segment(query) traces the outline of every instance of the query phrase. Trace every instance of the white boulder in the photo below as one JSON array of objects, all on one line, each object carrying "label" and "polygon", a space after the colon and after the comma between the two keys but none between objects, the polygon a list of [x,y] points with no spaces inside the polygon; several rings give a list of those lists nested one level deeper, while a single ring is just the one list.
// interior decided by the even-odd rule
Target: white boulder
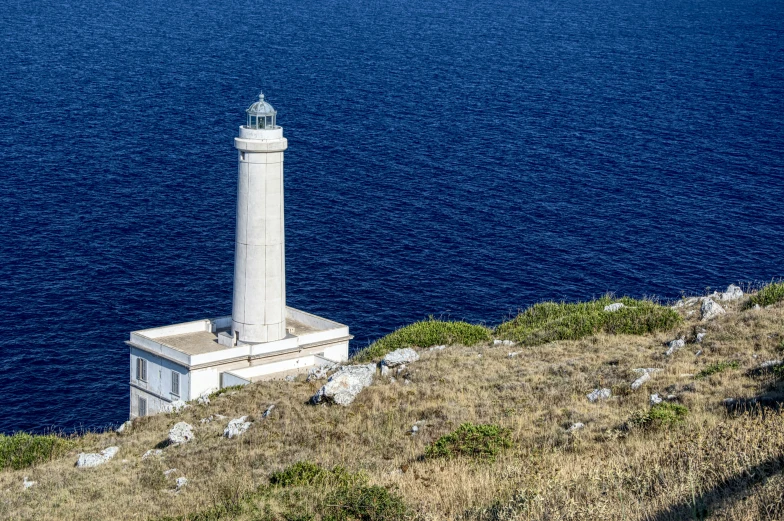
[{"label": "white boulder", "polygon": [[660,397],[658,393],[655,393],[650,395],[650,403],[652,406],[657,404],[662,403],[663,399]]},{"label": "white boulder", "polygon": [[23,488],[26,490],[37,484],[37,482],[35,481],[29,481],[27,476],[24,476],[23,481]]},{"label": "white boulder", "polygon": [[170,403],[166,409],[171,412],[177,413],[189,407],[189,405],[185,401],[181,400],[176,400]]},{"label": "white boulder", "polygon": [[176,488],[179,489],[183,487],[187,484],[188,480],[184,477],[180,477],[176,479]]},{"label": "white boulder", "polygon": [[625,304],[618,302],[620,303],[615,303],[605,306],[604,309],[605,312],[615,312],[627,306],[623,305]]},{"label": "white boulder", "polygon": [[275,404],[272,404],[268,406],[268,407],[262,415],[262,419],[265,418],[267,418],[272,412],[275,408]]},{"label": "white boulder", "polygon": [[390,367],[394,367],[419,360],[419,356],[417,352],[411,348],[403,348],[388,353],[383,357],[381,364]]},{"label": "white boulder", "polygon": [[512,346],[516,344],[514,341],[510,340],[500,340],[496,339],[493,343],[494,346]]},{"label": "white boulder", "polygon": [[372,384],[374,375],[376,374],[376,365],[372,364],[362,365],[344,366],[337,372],[330,377],[327,382],[311,399],[311,403],[316,404],[324,402],[333,402],[345,406],[351,404],[362,389]]},{"label": "white boulder", "polygon": [[209,396],[211,393],[211,391],[206,391],[200,395],[197,399],[197,403],[203,405],[208,405],[210,404],[210,400]]},{"label": "white boulder", "polygon": [[651,379],[650,373],[646,372],[644,373],[630,385],[632,390],[636,390],[638,389],[646,382]]},{"label": "white boulder", "polygon": [[727,288],[725,292],[720,295],[720,299],[723,301],[730,301],[737,300],[742,298],[744,294],[741,288],[734,284],[730,284]]},{"label": "white boulder", "polygon": [[521,353],[519,352],[509,352],[507,356],[508,358],[512,358],[516,357]]},{"label": "white boulder", "polygon": [[583,429],[585,427],[584,423],[580,422],[577,422],[573,424],[567,429],[567,432],[572,432]]},{"label": "white boulder", "polygon": [[76,467],[94,467],[106,463],[116,455],[119,450],[119,447],[113,446],[105,449],[99,453],[83,453],[79,454],[78,459],[76,463]]},{"label": "white boulder", "polygon": [[699,332],[701,333],[697,333],[695,341],[697,342],[695,343],[702,343],[706,335],[706,333],[704,332]]},{"label": "white boulder", "polygon": [[382,364],[381,366],[380,373],[382,377],[390,377],[391,375],[391,371],[388,366]]},{"label": "white boulder", "polygon": [[116,430],[117,433],[122,433],[126,431],[126,430],[130,430],[132,424],[133,423],[129,420],[119,426]]},{"label": "white boulder", "polygon": [[163,451],[160,449],[151,449],[147,451],[142,455],[142,460],[144,460],[150,457],[157,457],[162,455]]},{"label": "white boulder", "polygon": [[668,344],[668,349],[665,353],[665,356],[671,356],[671,355],[685,346],[685,338],[681,337],[681,338],[673,340]]},{"label": "white boulder", "polygon": [[323,379],[327,378],[329,372],[337,368],[338,364],[333,363],[331,364],[327,364],[312,368],[308,372],[306,379],[307,382]]},{"label": "white boulder", "polygon": [[247,416],[243,416],[236,419],[231,420],[228,424],[224,431],[224,437],[231,439],[244,433],[248,430],[251,425],[251,422],[247,421]]},{"label": "white boulder", "polygon": [[702,303],[700,311],[702,320],[709,320],[726,312],[721,306],[710,298],[706,298]]},{"label": "white boulder", "polygon": [[679,301],[674,305],[672,306],[673,308],[688,307],[694,305],[700,300],[696,297],[689,297],[691,298],[686,298]]},{"label": "white boulder", "polygon": [[599,400],[605,400],[611,397],[611,390],[608,388],[601,389],[595,389],[590,393],[586,395],[588,399],[591,403],[595,402]]},{"label": "white boulder", "polygon": [[171,444],[179,444],[191,441],[194,437],[193,429],[191,425],[185,422],[179,422],[173,426],[168,435],[168,439]]}]

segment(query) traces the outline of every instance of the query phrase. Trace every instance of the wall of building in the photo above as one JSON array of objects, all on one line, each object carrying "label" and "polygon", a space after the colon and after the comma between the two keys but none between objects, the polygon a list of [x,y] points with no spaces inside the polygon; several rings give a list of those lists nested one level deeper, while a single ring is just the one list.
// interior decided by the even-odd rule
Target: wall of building
[{"label": "wall of building", "polygon": [[[130,347],[130,372],[131,400],[130,406],[131,418],[138,416],[138,396],[148,397],[147,415],[157,413],[164,409],[167,404],[179,399],[188,401],[191,384],[187,368],[143,350]],[[136,371],[137,359],[145,359],[147,363],[147,381],[137,379]],[[180,375],[180,386],[179,395],[172,393],[172,371]]]}]

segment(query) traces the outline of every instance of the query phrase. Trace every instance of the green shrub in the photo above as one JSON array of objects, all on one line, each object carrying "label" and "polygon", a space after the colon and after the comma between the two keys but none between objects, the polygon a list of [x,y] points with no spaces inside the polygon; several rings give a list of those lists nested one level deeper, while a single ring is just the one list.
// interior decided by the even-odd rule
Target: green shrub
[{"label": "green shrub", "polygon": [[748,309],[753,307],[756,305],[763,307],[784,301],[784,281],[769,283],[761,289],[749,299],[748,299],[744,305],[744,309]]},{"label": "green shrub", "polygon": [[383,337],[356,354],[353,359],[359,362],[366,362],[382,358],[386,354],[397,349],[407,347],[429,347],[437,345],[444,345],[457,344],[471,346],[492,340],[490,329],[483,326],[457,321],[441,321],[430,318],[401,328]]},{"label": "green shrub", "polygon": [[42,462],[49,461],[65,454],[75,445],[73,441],[53,434],[47,435],[34,435],[20,432],[10,436],[0,434],[0,470],[8,468],[19,469],[32,466]]},{"label": "green shrub", "polygon": [[367,476],[361,472],[352,473],[341,466],[336,466],[329,470],[317,464],[306,461],[300,461],[280,471],[274,472],[270,475],[270,484],[275,486],[282,487],[313,486],[311,485],[341,487],[351,487],[366,484]]},{"label": "green shrub", "polygon": [[668,402],[663,402],[652,406],[647,412],[634,414],[628,423],[632,426],[646,428],[655,428],[668,427],[683,422],[688,413],[688,409],[684,406]]},{"label": "green shrub", "polygon": [[735,361],[722,361],[710,365],[698,372],[696,376],[697,379],[702,379],[712,375],[720,373],[728,369],[736,369],[740,367],[739,362]]},{"label": "green shrub", "polygon": [[[496,328],[496,336],[518,342],[524,345],[538,345],[558,340],[575,340],[599,333],[640,335],[670,329],[682,321],[680,315],[675,311],[649,300],[637,300],[630,298],[612,299],[607,296],[590,302],[570,303],[543,302],[530,307],[511,320],[503,323]],[[617,302],[623,303],[625,307],[613,312],[604,311],[605,306]]]},{"label": "green shrub", "polygon": [[365,486],[361,487],[343,487],[329,493],[324,500],[322,508],[324,521],[394,521],[406,519],[408,515],[408,509],[400,496],[380,486]]},{"label": "green shrub", "polygon": [[237,385],[225,387],[210,393],[208,397],[212,399],[232,391],[238,391],[242,389],[245,385]]},{"label": "green shrub", "polygon": [[443,436],[427,447],[425,456],[429,458],[450,458],[458,456],[465,456],[485,458],[493,461],[501,450],[511,447],[510,430],[492,424],[476,425],[469,423],[465,423],[452,433]]}]

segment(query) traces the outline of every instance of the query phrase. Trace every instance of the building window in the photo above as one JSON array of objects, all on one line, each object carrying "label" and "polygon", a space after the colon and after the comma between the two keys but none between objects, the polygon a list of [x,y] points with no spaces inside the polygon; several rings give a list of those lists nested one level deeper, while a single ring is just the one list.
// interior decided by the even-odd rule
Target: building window
[{"label": "building window", "polygon": [[145,398],[139,397],[138,400],[138,415],[139,417],[143,417],[147,415],[147,401]]},{"label": "building window", "polygon": [[180,392],[180,375],[177,371],[172,371],[171,376],[171,393],[179,396]]},{"label": "building window", "polygon": [[137,358],[136,363],[136,379],[143,382],[147,382],[147,361],[141,358]]}]

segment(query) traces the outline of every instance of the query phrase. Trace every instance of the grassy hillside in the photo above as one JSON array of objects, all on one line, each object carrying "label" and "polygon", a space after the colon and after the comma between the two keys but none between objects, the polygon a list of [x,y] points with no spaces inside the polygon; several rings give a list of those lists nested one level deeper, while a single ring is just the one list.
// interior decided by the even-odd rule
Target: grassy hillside
[{"label": "grassy hillside", "polygon": [[[217,396],[207,406],[194,404],[183,412],[138,419],[127,433],[92,434],[71,441],[28,461],[18,450],[0,472],[0,519],[277,520],[518,520],[585,520],[784,519],[784,415],[775,408],[784,397],[784,368],[775,365],[759,370],[762,362],[784,359],[784,302],[771,289],[762,296],[720,303],[728,312],[708,322],[700,321],[699,302],[671,309],[646,301],[618,300],[632,309],[606,314],[603,300],[576,305],[540,304],[494,329],[425,321],[379,341],[360,357],[373,361],[392,348],[417,346],[421,357],[392,383],[380,376],[348,407],[307,405],[307,400],[323,382],[263,382]],[[164,440],[169,428],[180,420],[194,425],[194,442],[164,449],[161,458],[140,456]],[[121,452],[106,465],[90,469],[73,468],[77,453],[96,450],[118,445]],[[220,437],[227,420],[248,414],[256,421],[247,433],[231,440]],[[635,391],[629,385],[642,375],[633,368],[660,368]],[[612,397],[590,403],[585,394],[599,388],[611,389]],[[683,337],[687,345],[665,357],[669,341]],[[200,424],[201,418],[222,413],[229,419]],[[493,338],[516,340],[517,346],[493,346]],[[186,476],[189,484],[175,492],[174,479]],[[438,351],[426,349],[429,345],[463,342]],[[24,476],[39,483],[23,491]],[[270,404],[276,405],[269,418],[260,417]],[[651,393],[664,400],[651,406]],[[760,310],[747,302],[766,302]],[[694,342],[704,329],[702,343]]]}]

